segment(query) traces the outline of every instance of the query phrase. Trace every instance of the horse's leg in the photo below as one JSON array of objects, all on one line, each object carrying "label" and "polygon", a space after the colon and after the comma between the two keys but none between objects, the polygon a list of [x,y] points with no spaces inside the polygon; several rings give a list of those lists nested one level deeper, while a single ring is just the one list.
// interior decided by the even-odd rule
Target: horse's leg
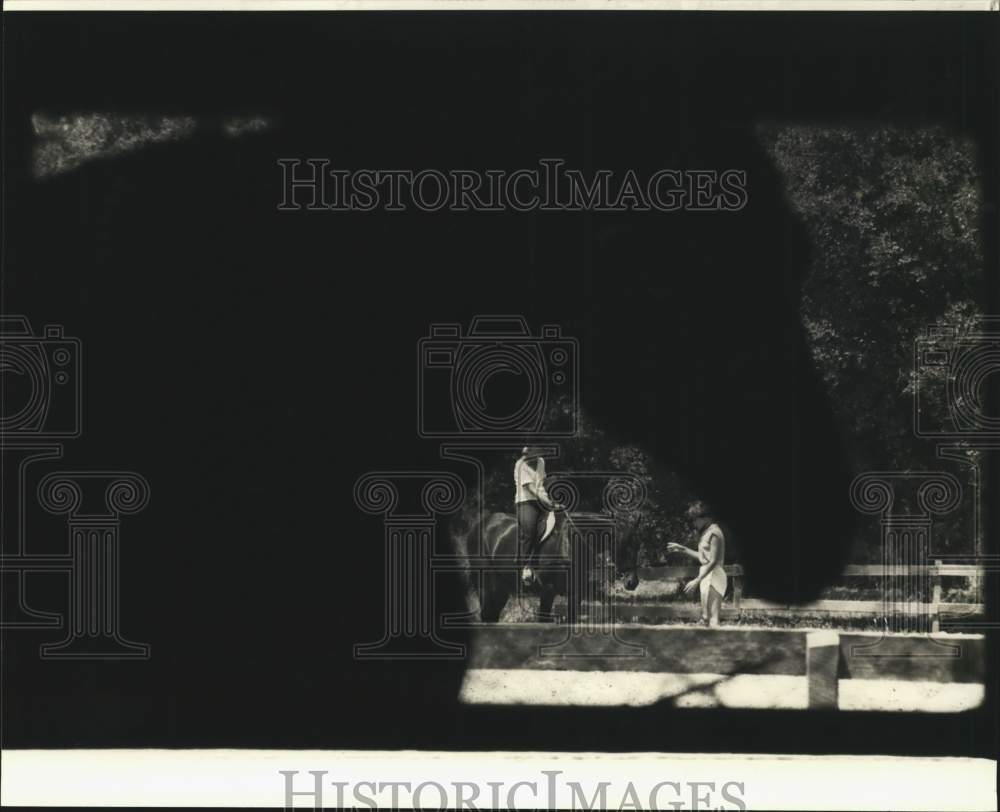
[{"label": "horse's leg", "polygon": [[536,619],[540,622],[553,622],[555,619],[552,613],[556,592],[555,588],[550,584],[544,584],[541,591],[539,608]]},{"label": "horse's leg", "polygon": [[486,573],[483,578],[483,589],[480,599],[480,615],[482,622],[491,623],[498,622],[503,609],[506,604],[510,594],[507,581],[510,580],[504,578],[502,573]]}]

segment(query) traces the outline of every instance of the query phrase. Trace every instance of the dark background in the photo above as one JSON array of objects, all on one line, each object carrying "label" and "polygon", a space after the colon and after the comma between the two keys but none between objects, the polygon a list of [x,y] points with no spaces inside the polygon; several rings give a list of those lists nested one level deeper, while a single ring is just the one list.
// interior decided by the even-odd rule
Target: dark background
[{"label": "dark background", "polygon": [[[84,431],[58,468],[135,469],[153,486],[151,506],[123,525],[122,614],[125,635],[153,645],[148,662],[42,662],[36,648],[52,634],[7,633],[4,638],[4,747],[133,746],[379,747],[994,754],[994,706],[959,715],[675,711],[668,705],[633,711],[464,707],[455,702],[463,664],[357,663],[351,646],[382,635],[381,527],[352,504],[352,482],[366,470],[440,468],[436,446],[415,436],[415,346],[431,322],[467,322],[475,313],[523,313],[533,325],[557,323],[582,342],[583,406],[606,430],[643,446],[717,504],[741,540],[742,560],[757,595],[792,600],[809,598],[840,571],[852,522],[845,490],[852,476],[798,324],[797,295],[811,249],[753,132],[759,120],[940,123],[980,140],[989,294],[996,297],[996,22],[984,15],[362,14],[21,14],[5,15],[5,221],[3,311],[62,325],[84,345]],[[748,170],[749,205],[739,214],[474,214],[280,212],[280,157],[327,157],[344,168],[529,168],[554,155],[581,169],[740,168]],[[269,116],[278,126],[235,141],[206,126],[193,139],[153,146],[40,181],[31,177],[32,112]],[[443,608],[459,606],[458,589],[443,595]]]}]

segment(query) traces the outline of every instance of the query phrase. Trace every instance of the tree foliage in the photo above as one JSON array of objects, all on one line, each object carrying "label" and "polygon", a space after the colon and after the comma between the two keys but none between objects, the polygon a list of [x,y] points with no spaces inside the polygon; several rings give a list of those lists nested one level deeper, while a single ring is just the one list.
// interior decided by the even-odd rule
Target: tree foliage
[{"label": "tree foliage", "polygon": [[[974,146],[943,129],[927,127],[762,126],[759,135],[782,175],[789,201],[807,229],[811,244],[811,261],[801,289],[801,314],[815,362],[827,385],[855,470],[939,470],[946,467],[936,455],[935,443],[914,432],[915,397],[928,420],[940,423],[948,420],[944,370],[924,367],[915,356],[916,341],[932,326],[951,328],[959,336],[972,334],[982,314],[984,294],[981,173]],[[962,510],[945,525],[943,544],[970,551],[970,510]],[[871,559],[877,550],[861,550]]]}]

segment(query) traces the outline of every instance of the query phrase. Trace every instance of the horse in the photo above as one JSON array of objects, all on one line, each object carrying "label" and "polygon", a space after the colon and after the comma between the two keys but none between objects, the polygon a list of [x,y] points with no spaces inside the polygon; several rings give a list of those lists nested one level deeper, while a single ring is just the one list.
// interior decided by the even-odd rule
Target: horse
[{"label": "horse", "polygon": [[[569,597],[568,617],[570,624],[579,620],[584,589],[570,589],[571,567],[576,556],[576,566],[582,569],[585,581],[591,583],[600,577],[599,568],[607,566],[589,533],[580,532],[580,526],[589,527],[593,520],[608,522],[607,515],[592,513],[566,513],[561,511],[554,514],[554,525],[538,547],[538,565],[534,567],[539,585],[536,589],[540,597],[538,620],[552,621],[552,608],[557,594]],[[481,621],[489,623],[497,622],[509,598],[517,594],[520,576],[517,563],[518,546],[516,517],[507,513],[493,513],[484,517],[481,526],[482,544],[477,544],[480,529],[478,523],[474,525],[467,540],[467,549],[479,549],[486,556],[479,597]],[[613,564],[618,574],[624,573],[623,585],[630,591],[638,587],[637,562],[640,518],[615,521],[617,540]]]}]

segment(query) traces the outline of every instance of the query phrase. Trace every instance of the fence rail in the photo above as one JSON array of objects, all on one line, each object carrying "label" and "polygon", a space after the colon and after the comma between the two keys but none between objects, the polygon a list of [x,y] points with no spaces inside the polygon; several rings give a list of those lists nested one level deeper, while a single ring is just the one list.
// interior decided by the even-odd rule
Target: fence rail
[{"label": "fence rail", "polygon": [[583,653],[568,645],[574,640],[566,628],[547,624],[482,624],[472,630],[468,669],[501,669],[638,672],[681,674],[716,674],[727,678],[742,674],[803,676],[807,678],[809,708],[837,708],[840,681],[856,679],[956,683],[983,683],[985,676],[985,642],[982,635],[962,634],[949,637],[947,644],[922,636],[885,637],[878,633],[724,628],[713,629],[646,626],[622,627],[619,640],[642,648],[641,656],[605,655],[604,647],[612,651],[617,640],[603,635],[580,635]]},{"label": "fence rail", "polygon": [[[949,564],[942,563],[926,565],[909,565],[905,567],[908,573],[915,575],[924,574],[933,576],[966,577],[982,577],[986,569],[979,565]],[[678,567],[669,566],[641,567],[638,570],[641,578],[648,580],[661,580],[666,578],[690,576],[698,574],[699,566],[692,566]],[[857,576],[880,577],[886,574],[886,565],[877,564],[873,565],[848,565],[840,573],[845,576]],[[723,567],[727,575],[734,577],[744,577],[743,568],[739,565],[727,565]]]},{"label": "fence rail", "polygon": [[[781,617],[808,612],[841,616],[891,613],[895,615],[921,615],[930,617],[933,631],[939,631],[942,617],[979,615],[985,613],[985,605],[981,603],[955,603],[942,601],[941,577],[966,577],[975,583],[986,574],[986,568],[976,565],[955,564],[938,561],[933,564],[892,567],[881,565],[848,565],[841,575],[896,579],[914,576],[929,577],[932,593],[930,602],[911,600],[861,600],[823,599],[804,604],[783,604],[759,599],[743,597],[743,568],[739,565],[724,566],[725,573],[733,580],[733,585],[722,608],[722,615],[732,617],[743,611],[758,611]],[[686,603],[652,603],[638,599],[619,601],[618,617],[623,620],[641,608],[643,618],[654,620],[682,617],[699,613],[698,608]],[[695,577],[699,571],[699,566],[660,566],[638,568],[640,582],[660,582]]]}]

